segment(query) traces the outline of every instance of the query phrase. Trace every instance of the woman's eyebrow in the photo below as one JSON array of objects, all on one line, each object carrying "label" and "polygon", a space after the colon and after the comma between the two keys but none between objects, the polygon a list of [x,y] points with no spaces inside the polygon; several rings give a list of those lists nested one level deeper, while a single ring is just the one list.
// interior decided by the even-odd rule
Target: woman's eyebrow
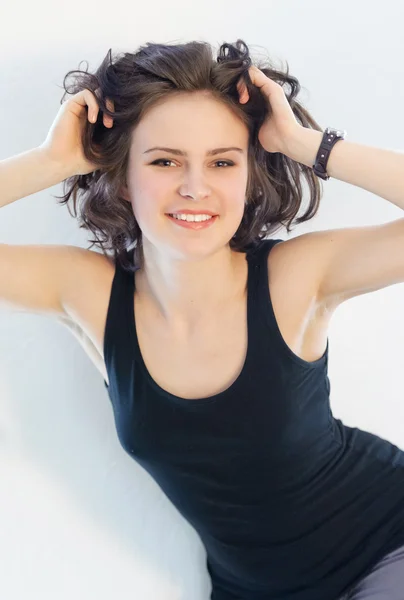
[{"label": "woman's eyebrow", "polygon": [[[177,149],[165,147],[152,147],[144,152],[144,154],[157,150],[166,152],[177,155],[183,156],[187,156],[187,152]],[[244,154],[244,150],[238,147],[224,147],[208,150],[206,154],[209,156],[231,151],[237,151]]]}]

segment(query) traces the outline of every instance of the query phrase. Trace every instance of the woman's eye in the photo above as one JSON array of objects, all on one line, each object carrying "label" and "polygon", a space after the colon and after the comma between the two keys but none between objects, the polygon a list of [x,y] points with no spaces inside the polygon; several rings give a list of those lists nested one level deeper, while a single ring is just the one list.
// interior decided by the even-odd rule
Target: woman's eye
[{"label": "woman's eye", "polygon": [[[156,165],[163,162],[168,163],[174,162],[168,159],[158,159],[151,163],[151,165]],[[234,166],[234,163],[231,161],[226,161],[220,160],[215,162],[215,164],[222,163],[226,164],[228,166]]]},{"label": "woman's eye", "polygon": [[169,163],[170,162],[174,162],[167,159],[158,159],[151,163],[151,165],[156,165],[163,162]]},{"label": "woman's eye", "polygon": [[234,163],[230,161],[223,161],[219,160],[218,162],[217,160],[215,164],[220,163],[226,164],[228,166],[234,166]]}]

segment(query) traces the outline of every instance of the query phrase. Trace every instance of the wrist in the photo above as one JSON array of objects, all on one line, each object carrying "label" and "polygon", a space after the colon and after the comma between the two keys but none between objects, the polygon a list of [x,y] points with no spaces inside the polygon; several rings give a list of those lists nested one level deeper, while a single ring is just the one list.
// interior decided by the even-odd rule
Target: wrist
[{"label": "wrist", "polygon": [[40,159],[44,161],[44,164],[48,165],[49,172],[52,173],[56,183],[62,182],[64,180],[76,174],[64,163],[55,159],[55,158],[51,156],[49,152],[44,146],[39,146],[35,148],[34,147],[34,151]]},{"label": "wrist", "polygon": [[292,136],[286,141],[284,154],[293,160],[312,168],[314,164],[323,136],[323,132],[304,127],[299,125]]}]

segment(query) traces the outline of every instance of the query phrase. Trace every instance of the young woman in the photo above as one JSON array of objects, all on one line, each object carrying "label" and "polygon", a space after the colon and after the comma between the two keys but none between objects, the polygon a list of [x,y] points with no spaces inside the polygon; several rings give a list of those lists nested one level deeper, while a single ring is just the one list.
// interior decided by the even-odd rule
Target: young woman
[{"label": "young woman", "polygon": [[[328,326],[335,309],[349,298],[404,281],[404,219],[378,226],[312,232],[284,241],[267,235],[315,216],[321,195],[319,176],[331,176],[373,192],[404,209],[404,155],[353,143],[324,132],[295,98],[301,86],[295,78],[264,63],[253,67],[246,44],[240,39],[234,44],[223,44],[215,60],[208,44],[197,42],[176,46],[149,44],[132,54],[105,59],[95,74],[79,71],[72,98],[62,105],[45,141],[36,149],[0,163],[1,206],[62,181],[68,186],[62,202],[80,199],[80,226],[92,231],[103,253],[70,246],[0,246],[0,299],[12,308],[50,314],[65,323],[81,342],[103,376],[113,406],[118,437],[124,449],[146,469],[198,533],[207,550],[207,568],[212,580],[212,600],[282,600],[399,600],[404,588],[404,452],[389,442],[333,418],[329,402]],[[296,219],[303,200],[302,178],[309,185],[309,207]]]}]

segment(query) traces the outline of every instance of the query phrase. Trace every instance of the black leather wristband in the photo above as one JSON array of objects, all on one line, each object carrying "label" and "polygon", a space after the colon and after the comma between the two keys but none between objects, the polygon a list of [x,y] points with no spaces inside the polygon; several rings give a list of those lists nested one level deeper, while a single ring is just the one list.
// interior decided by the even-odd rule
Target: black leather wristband
[{"label": "black leather wristband", "polygon": [[328,127],[324,130],[322,141],[319,148],[313,168],[314,173],[319,177],[327,181],[330,178],[326,171],[327,163],[333,146],[340,140],[345,139],[347,132],[344,130],[338,130]]}]

